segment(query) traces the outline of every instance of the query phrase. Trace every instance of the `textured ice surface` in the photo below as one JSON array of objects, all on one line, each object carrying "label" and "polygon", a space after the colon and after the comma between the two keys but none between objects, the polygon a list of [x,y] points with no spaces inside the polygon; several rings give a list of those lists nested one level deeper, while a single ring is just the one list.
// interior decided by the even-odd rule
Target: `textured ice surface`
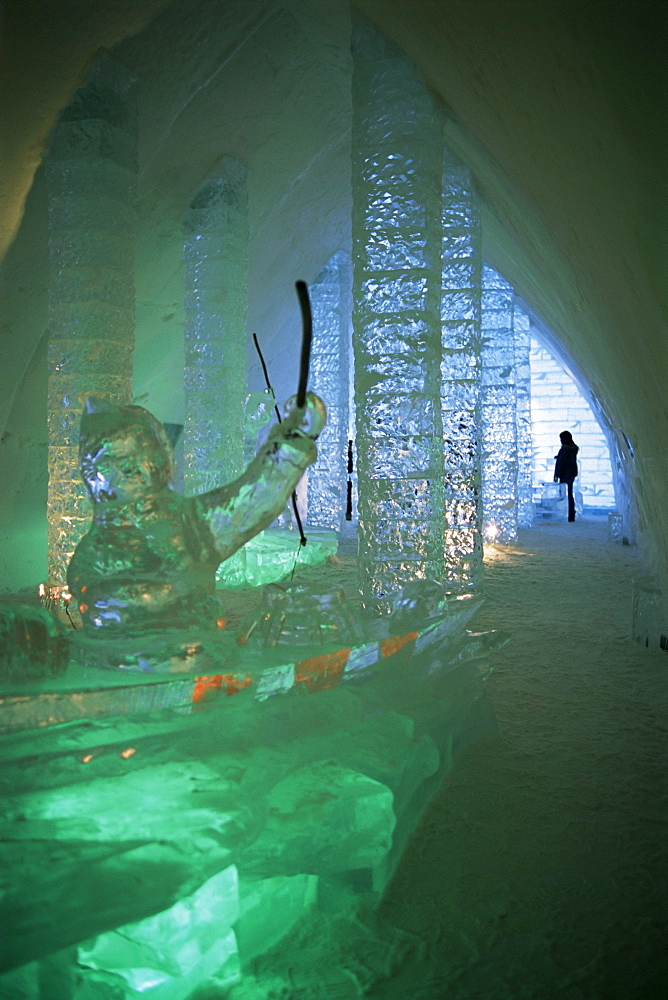
[{"label": "textured ice surface", "polygon": [[446,150],[443,160],[441,221],[442,225],[442,278],[441,301],[442,352],[441,363],[441,409],[443,430],[445,527],[444,534],[445,581],[449,589],[461,592],[480,587],[482,568],[481,528],[482,524],[480,452],[481,429],[480,424],[482,238],[477,197],[470,171]]},{"label": "textured ice surface", "polygon": [[68,561],[90,518],[90,507],[77,468],[78,425],[85,394],[105,394],[123,403],[132,398],[132,354],[134,331],[134,268],[137,146],[134,79],[104,51],[97,57],[83,84],[63,113],[52,134],[49,153],[45,160],[48,196],[49,254],[50,267],[49,306],[48,454],[49,579],[53,583],[64,584]]},{"label": "textured ice surface", "polygon": [[665,618],[665,610],[663,596],[657,582],[651,578],[639,578],[633,584],[632,620],[631,629],[632,638],[645,647],[655,649],[660,648],[664,649],[668,648],[668,622]]},{"label": "textured ice surface", "polygon": [[141,407],[117,407],[104,400],[88,399],[81,426],[81,469],[94,505],[93,525],[77,547],[68,569],[68,581],[87,629],[112,638],[167,627],[192,627],[215,628],[219,615],[214,593],[216,567],[274,519],[285,504],[298,479],[317,454],[311,437],[299,428],[307,424],[315,436],[324,424],[324,407],[318,397],[308,394],[305,410],[295,410],[271,432],[268,440],[245,472],[234,482],[188,498],[171,490],[171,448],[161,425]]},{"label": "textured ice surface", "polygon": [[302,546],[297,532],[286,528],[273,528],[260,533],[250,540],[230,559],[221,564],[216,574],[219,589],[228,590],[251,586],[261,586],[277,582],[291,576],[296,567],[319,564],[337,552],[338,540],[336,532],[313,528],[308,525],[308,545]]},{"label": "textured ice surface", "polygon": [[[270,949],[298,924],[304,925],[309,912],[317,903],[318,875],[300,874],[293,876],[279,876],[268,878],[240,880],[240,914],[236,926],[236,935],[241,962],[247,964],[256,956]],[[280,922],[275,918],[280,914]]]},{"label": "textured ice surface", "polygon": [[358,470],[359,553],[362,590],[367,600],[388,610],[388,595],[397,592],[408,579],[443,576],[443,473],[441,413],[439,404],[440,160],[441,139],[433,99],[418,69],[397,47],[360,18],[353,32],[353,228],[354,306],[353,331]]},{"label": "textured ice surface", "polygon": [[310,371],[311,383],[326,402],[328,414],[328,422],[318,441],[318,459],[308,473],[308,502],[307,515],[309,524],[320,527],[342,530],[345,520],[347,493],[347,457],[349,418],[350,260],[347,254],[338,251],[321,271],[309,289],[313,318],[313,336]]},{"label": "textured ice surface", "polygon": [[[186,1000],[195,988],[217,973],[218,985],[231,984],[240,979],[240,973],[236,940],[232,926],[239,916],[239,896],[238,875],[235,866],[230,866],[208,880],[191,895],[180,900],[170,908],[136,923],[123,925],[113,931],[102,934],[78,947],[78,963],[86,970],[97,970],[110,974],[124,991],[126,997],[157,997],[161,1000]],[[83,973],[83,981],[96,978]]]},{"label": "textured ice surface", "polygon": [[533,441],[531,419],[531,382],[530,351],[531,335],[529,315],[515,296],[513,308],[513,326],[516,412],[517,459],[517,507],[518,527],[530,527],[533,522],[533,490],[532,475]]},{"label": "textured ice surface", "polygon": [[185,367],[184,486],[190,492],[202,492],[214,488],[222,478],[232,479],[241,472],[243,462],[244,414],[246,395],[246,279],[248,248],[246,169],[234,159],[225,157],[215,175],[207,180],[189,207],[184,224],[185,294]]},{"label": "textured ice surface", "polygon": [[623,535],[623,515],[617,512],[612,512],[608,514],[608,540],[621,543]]},{"label": "textured ice surface", "polygon": [[[237,935],[242,962],[266,951],[298,923],[303,929],[334,905],[349,910],[384,888],[437,774],[450,769],[453,747],[489,730],[491,720],[478,665],[485,660],[485,639],[463,633],[464,618],[455,613],[425,631],[420,646],[415,638],[376,641],[376,666],[324,691],[301,684],[262,702],[252,696],[253,685],[235,696],[197,702],[195,711],[164,709],[17,732],[0,740],[0,835],[5,863],[1,877],[0,914],[5,929],[0,949],[0,970],[25,965],[76,945],[89,990],[124,981],[127,998],[150,981],[178,1000],[202,977],[211,985],[236,975]],[[39,992],[25,990],[26,1000],[38,1000]],[[236,886],[236,870],[240,876],[240,906]]]},{"label": "textured ice surface", "polygon": [[7,605],[0,605],[0,682],[4,685],[24,684],[32,681],[53,678],[65,672],[69,653],[66,633],[56,618],[43,609],[29,605]]},{"label": "textured ice surface", "polygon": [[487,532],[492,525],[497,530],[493,540],[507,543],[516,539],[518,527],[518,453],[515,372],[515,349],[513,323],[514,290],[491,266],[483,265],[482,321],[483,342],[482,361],[481,413],[482,427],[482,495],[484,524]]},{"label": "textured ice surface", "polygon": [[251,647],[268,648],[279,646],[322,645],[333,644],[341,648],[360,643],[363,638],[362,626],[352,608],[347,602],[345,589],[327,584],[323,586],[304,585],[270,586],[265,588],[261,605],[240,628],[240,638]]}]

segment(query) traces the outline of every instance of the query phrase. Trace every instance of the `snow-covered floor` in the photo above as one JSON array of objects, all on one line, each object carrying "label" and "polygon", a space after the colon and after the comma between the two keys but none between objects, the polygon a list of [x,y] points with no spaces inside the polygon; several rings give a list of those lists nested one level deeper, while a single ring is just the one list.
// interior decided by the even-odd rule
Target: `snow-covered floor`
[{"label": "snow-covered floor", "polygon": [[383,921],[408,933],[405,955],[398,969],[369,994],[382,1000],[649,1000],[668,997],[668,820],[666,771],[668,688],[668,653],[648,651],[630,640],[632,578],[642,573],[638,549],[608,542],[606,517],[589,517],[572,523],[544,524],[523,532],[516,547],[489,551],[486,560],[486,604],[471,627],[511,631],[513,640],[497,653],[488,691],[499,723],[500,739],[472,745],[461,754],[446,784],[432,802],[389,888],[380,913]]}]

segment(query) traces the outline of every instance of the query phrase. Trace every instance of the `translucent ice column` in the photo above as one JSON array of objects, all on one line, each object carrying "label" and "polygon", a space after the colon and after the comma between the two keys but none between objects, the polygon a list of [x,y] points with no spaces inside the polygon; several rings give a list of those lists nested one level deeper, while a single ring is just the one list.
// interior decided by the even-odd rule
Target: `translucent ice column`
[{"label": "translucent ice column", "polygon": [[308,520],[311,525],[338,530],[343,528],[346,514],[349,405],[350,259],[344,252],[336,252],[309,288],[313,318],[313,336],[310,373],[310,382],[326,402],[328,415],[327,423],[318,441],[318,460],[310,470],[308,478]]},{"label": "translucent ice column", "polygon": [[232,479],[241,472],[243,462],[244,416],[246,393],[246,289],[248,236],[246,169],[235,160],[226,156],[214,175],[209,178],[192,202],[184,222],[185,290],[185,365],[184,486],[187,492],[205,492],[224,479]]},{"label": "translucent ice column", "polygon": [[439,383],[440,367],[440,163],[441,139],[432,99],[420,72],[406,55],[367,23],[360,21],[354,27],[352,162],[353,196],[353,333],[359,496],[359,560],[362,590],[366,601],[386,608],[385,599],[410,580],[443,575],[443,462]]},{"label": "translucent ice column", "polygon": [[485,264],[483,268],[482,323],[483,336],[481,409],[482,417],[482,471],[484,530],[491,541],[512,542],[517,536],[518,519],[517,502],[517,485],[518,473],[513,322],[514,289],[492,268]]},{"label": "translucent ice column", "polygon": [[445,578],[448,589],[461,592],[475,588],[480,582],[482,565],[481,524],[482,520],[480,450],[481,306],[481,281],[482,263],[481,230],[477,200],[470,171],[446,150],[443,162],[441,324],[442,328],[441,407],[444,440]]},{"label": "translucent ice column", "polygon": [[516,412],[517,462],[517,514],[519,527],[530,527],[533,523],[532,457],[533,453],[533,445],[531,421],[531,379],[530,356],[531,335],[530,320],[526,311],[515,296],[513,308],[513,324]]},{"label": "translucent ice column", "polygon": [[105,395],[125,404],[132,397],[132,358],[134,323],[134,294],[135,210],[137,163],[137,136],[134,78],[105,52],[101,53],[54,129],[45,166],[47,175],[50,273],[49,298],[48,459],[49,579],[52,584],[64,584],[68,561],[90,518],[90,505],[78,469],[79,424],[85,394]]}]

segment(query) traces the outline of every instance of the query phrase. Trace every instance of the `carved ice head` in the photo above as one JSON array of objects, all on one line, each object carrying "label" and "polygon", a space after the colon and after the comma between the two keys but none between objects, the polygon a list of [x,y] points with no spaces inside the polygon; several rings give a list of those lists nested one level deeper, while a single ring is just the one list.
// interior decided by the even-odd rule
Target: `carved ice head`
[{"label": "carved ice head", "polygon": [[123,503],[141,500],[171,486],[173,471],[173,454],[169,440],[161,424],[146,410],[137,406],[119,406],[104,398],[89,396],[86,400],[81,422],[79,458],[81,472],[94,503],[113,501]]}]

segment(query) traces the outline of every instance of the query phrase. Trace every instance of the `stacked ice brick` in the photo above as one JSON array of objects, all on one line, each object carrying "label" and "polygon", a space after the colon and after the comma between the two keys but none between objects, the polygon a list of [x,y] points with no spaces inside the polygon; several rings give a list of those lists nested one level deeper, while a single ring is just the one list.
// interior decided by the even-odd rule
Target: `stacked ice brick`
[{"label": "stacked ice brick", "polygon": [[101,53],[54,129],[46,162],[48,205],[50,275],[49,298],[48,461],[49,580],[54,586],[64,584],[68,561],[89,520],[90,507],[78,469],[78,435],[84,395],[93,394],[129,403],[132,397],[132,354],[134,335],[134,295],[135,211],[137,164],[137,128],[133,78],[105,52]]},{"label": "stacked ice brick", "polygon": [[552,483],[556,455],[560,446],[559,433],[569,429],[580,449],[578,456],[579,475],[575,486],[582,494],[585,506],[612,509],[615,505],[615,495],[608,443],[591,407],[578,388],[574,380],[552,354],[534,335],[531,342],[531,404],[533,435],[533,488],[541,488],[543,483]]},{"label": "stacked ice brick", "polygon": [[481,364],[481,276],[482,264],[481,229],[476,196],[470,170],[446,152],[443,164],[442,187],[442,275],[441,308],[442,346],[440,394],[443,431],[445,532],[444,538],[445,581],[450,590],[462,591],[474,588],[480,583],[482,564],[480,486],[479,407]]},{"label": "stacked ice brick", "polygon": [[483,515],[486,534],[494,527],[496,541],[511,542],[517,537],[518,518],[517,503],[518,462],[513,321],[514,288],[486,263],[483,267],[482,319],[483,344],[482,361],[481,414],[482,438],[482,483]]},{"label": "stacked ice brick", "polygon": [[387,607],[387,598],[409,580],[443,576],[443,462],[440,387],[440,162],[441,139],[433,100],[420,73],[405,54],[367,23],[357,22],[353,34],[353,112],[352,143],[354,308],[353,331],[359,496],[359,561],[362,591],[369,603]]},{"label": "stacked ice brick", "polygon": [[516,413],[517,465],[517,518],[519,527],[530,527],[533,523],[532,447],[533,443],[531,419],[530,319],[528,314],[515,296],[513,311],[514,354]]},{"label": "stacked ice brick", "polygon": [[338,251],[320,272],[309,290],[313,317],[313,336],[310,375],[310,383],[327,405],[327,423],[318,440],[318,459],[308,472],[308,522],[312,526],[340,530],[344,527],[347,495],[347,452],[349,409],[349,367],[350,263],[348,255]]},{"label": "stacked ice brick", "polygon": [[215,175],[209,178],[191,204],[184,223],[185,291],[185,367],[184,484],[186,492],[203,492],[236,477],[242,470],[246,389],[246,287],[248,244],[246,169],[232,158],[225,157]]}]

